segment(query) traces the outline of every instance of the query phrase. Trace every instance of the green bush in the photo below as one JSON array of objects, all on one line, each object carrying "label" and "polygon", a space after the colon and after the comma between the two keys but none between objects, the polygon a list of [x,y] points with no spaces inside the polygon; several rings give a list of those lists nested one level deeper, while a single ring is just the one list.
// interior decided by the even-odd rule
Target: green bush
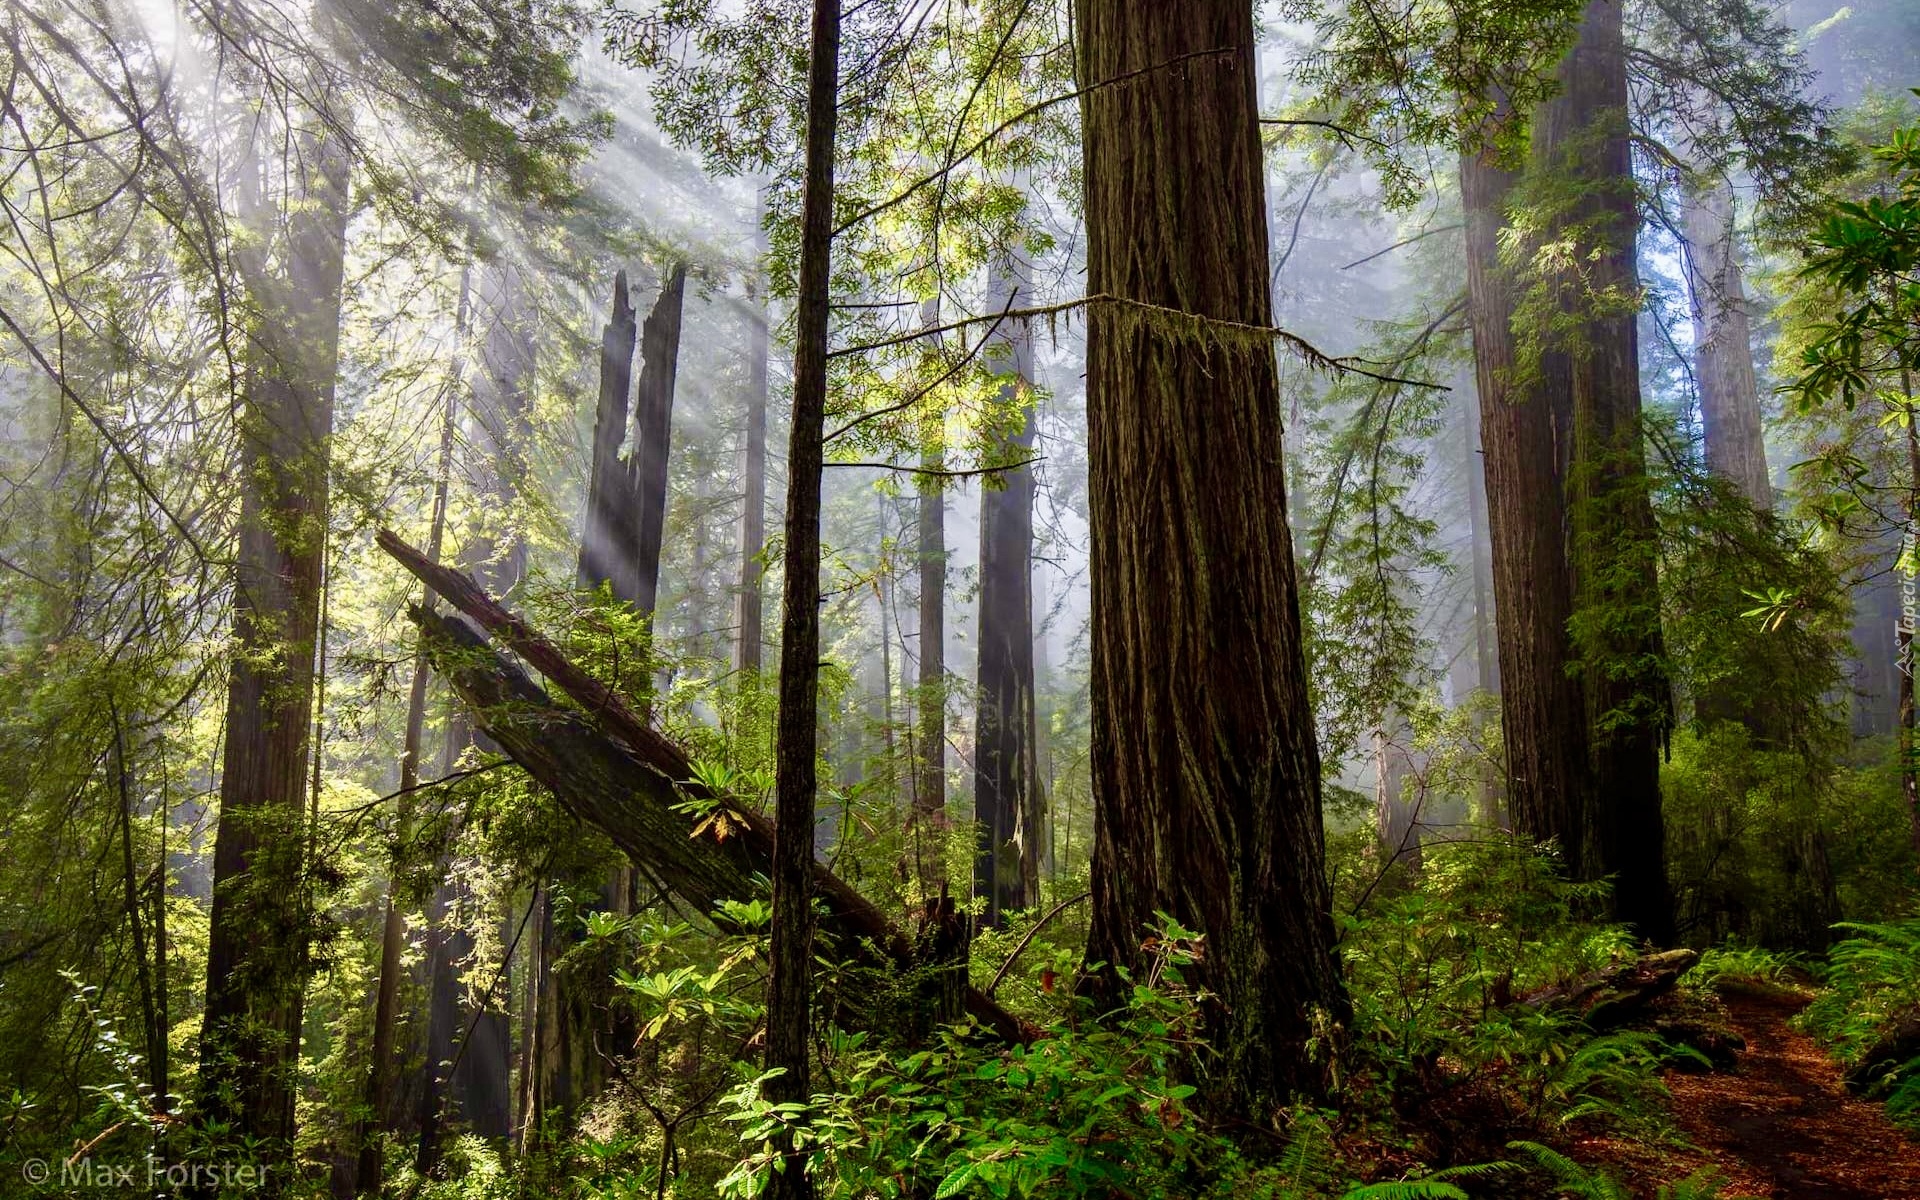
[{"label": "green bush", "polygon": [[1834,945],[1822,975],[1823,989],[1799,1018],[1804,1027],[1829,1044],[1836,1058],[1849,1069],[1862,1071],[1873,1093],[1883,1099],[1891,1116],[1908,1130],[1920,1134],[1920,1055],[1885,1063],[1867,1063],[1866,1058],[1895,1029],[1920,1019],[1920,918],[1877,924],[1846,924],[1839,927],[1853,935]]}]

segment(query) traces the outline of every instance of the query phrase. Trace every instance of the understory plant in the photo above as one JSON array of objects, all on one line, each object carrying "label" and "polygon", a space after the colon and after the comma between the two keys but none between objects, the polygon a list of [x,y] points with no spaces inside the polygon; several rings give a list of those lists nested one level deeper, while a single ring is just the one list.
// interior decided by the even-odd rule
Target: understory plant
[{"label": "understory plant", "polygon": [[1489,829],[1473,835],[1424,847],[1417,872],[1393,864],[1371,879],[1363,868],[1346,871],[1343,949],[1354,1006],[1354,1091],[1391,1112],[1425,1155],[1454,1163],[1497,1157],[1511,1138],[1551,1137],[1571,1122],[1591,1119],[1653,1132],[1660,1126],[1658,1071],[1670,1050],[1653,1034],[1632,1030],[1593,1032],[1575,1011],[1553,1002],[1562,989],[1635,954],[1626,931],[1582,917],[1600,907],[1605,885],[1567,883],[1550,857]]},{"label": "understory plant", "polygon": [[1850,935],[1833,946],[1821,975],[1822,989],[1798,1020],[1823,1041],[1848,1072],[1848,1082],[1883,1100],[1890,1115],[1907,1130],[1920,1135],[1920,917],[1875,924],[1846,923],[1837,927]]}]

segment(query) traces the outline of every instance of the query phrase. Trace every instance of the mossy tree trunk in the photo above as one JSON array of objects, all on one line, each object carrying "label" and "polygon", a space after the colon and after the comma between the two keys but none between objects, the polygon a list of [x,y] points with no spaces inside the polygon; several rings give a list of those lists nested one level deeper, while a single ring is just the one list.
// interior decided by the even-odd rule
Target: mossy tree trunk
[{"label": "mossy tree trunk", "polygon": [[[815,0],[812,12],[791,423],[785,525],[786,561],[783,598],[781,663],[776,724],[776,816],[771,867],[770,970],[767,1004],[764,1095],[773,1104],[809,1102],[813,962],[814,832],[817,779],[820,626],[820,541],[831,285],[831,262],[841,14],[839,0]],[[788,1136],[776,1145],[781,1155],[766,1189],[770,1200],[811,1200],[815,1190],[806,1170],[806,1153]]]},{"label": "mossy tree trunk", "polygon": [[1513,830],[1524,838],[1556,844],[1570,874],[1584,878],[1591,840],[1585,774],[1584,702],[1570,670],[1573,590],[1566,539],[1567,503],[1563,482],[1571,451],[1567,398],[1519,371],[1513,326],[1522,283],[1499,257],[1499,240],[1518,175],[1502,166],[1490,145],[1469,147],[1461,156],[1460,175],[1464,210],[1470,321],[1474,348],[1506,763],[1505,802]]},{"label": "mossy tree trunk", "polygon": [[[1283,476],[1281,410],[1274,350],[1267,338],[1207,328],[1206,320],[1263,328],[1271,323],[1263,161],[1255,99],[1254,20],[1244,0],[1201,0],[1176,6],[1125,0],[1077,0],[1075,25],[1083,101],[1088,287],[1100,300],[1088,309],[1087,379],[1092,545],[1092,779],[1096,808],[1090,960],[1137,968],[1157,910],[1206,935],[1197,979],[1218,997],[1206,1010],[1213,1053],[1207,1082],[1217,1105],[1240,1120],[1270,1121],[1292,1096],[1324,1094],[1329,1066],[1322,1039],[1348,1012],[1335,956],[1325,868],[1318,755],[1309,703]],[[1189,313],[1198,320],[1168,320],[1135,304]]]},{"label": "mossy tree trunk", "polygon": [[240,416],[241,507],[234,589],[234,652],[226,713],[198,1096],[200,1119],[225,1125],[233,1137],[256,1139],[271,1156],[291,1152],[301,999],[309,972],[305,804],[315,693],[315,667],[328,518],[330,428],[334,398],[351,157],[337,136],[309,132],[298,139],[305,168],[301,195],[286,206],[284,275],[249,279],[259,312]]},{"label": "mossy tree trunk", "polygon": [[1570,237],[1580,248],[1575,265],[1543,273],[1554,310],[1579,326],[1565,344],[1549,344],[1540,367],[1547,386],[1569,395],[1573,460],[1566,483],[1574,596],[1573,635],[1585,708],[1587,770],[1597,842],[1588,875],[1614,879],[1614,914],[1647,938],[1664,945],[1673,933],[1658,762],[1672,707],[1661,642],[1658,543],[1645,460],[1637,339],[1638,285],[1636,270],[1637,188],[1633,177],[1621,0],[1590,0],[1576,42],[1559,67],[1560,93],[1542,106],[1534,124],[1533,171],[1572,186],[1574,198],[1553,218],[1547,239]]}]

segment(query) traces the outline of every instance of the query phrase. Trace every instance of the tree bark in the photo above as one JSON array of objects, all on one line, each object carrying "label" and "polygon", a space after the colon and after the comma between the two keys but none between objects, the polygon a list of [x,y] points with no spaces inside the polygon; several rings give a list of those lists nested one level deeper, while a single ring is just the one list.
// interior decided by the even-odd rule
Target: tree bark
[{"label": "tree bark", "polygon": [[651,631],[657,604],[664,521],[668,494],[672,414],[684,305],[686,265],[678,262],[671,267],[666,281],[640,333],[643,361],[635,403],[634,448],[626,464],[629,502],[633,509],[635,577],[634,601]]},{"label": "tree bark", "polygon": [[615,598],[635,603],[640,589],[633,547],[633,517],[625,469],[619,453],[627,432],[633,360],[637,337],[636,314],[630,303],[627,276],[623,270],[616,275],[612,310],[603,332],[598,393],[585,524],[583,528],[578,570],[579,586],[590,589],[608,583]]},{"label": "tree bark", "polygon": [[1206,1007],[1212,1053],[1206,1082],[1221,1111],[1266,1124],[1295,1096],[1324,1095],[1330,1065],[1322,1047],[1348,1014],[1336,960],[1325,866],[1318,753],[1311,719],[1285,492],[1277,366],[1269,340],[1205,328],[1208,319],[1262,328],[1271,324],[1262,155],[1256,104],[1252,10],[1240,0],[1198,0],[1184,5],[1078,0],[1075,19],[1083,113],[1089,292],[1194,314],[1177,326],[1112,302],[1088,310],[1087,386],[1092,544],[1092,779],[1096,808],[1089,960],[1138,969],[1157,910],[1206,935],[1197,978],[1218,998]]},{"label": "tree bark", "polygon": [[[1034,489],[1032,467],[1022,466],[1004,473],[1000,489],[984,485],[981,492],[978,699],[975,748],[975,819],[981,831],[974,878],[975,895],[986,899],[985,923],[998,926],[1004,912],[1026,908],[1039,901],[1040,808],[1034,736],[1035,705],[1031,571]],[[1035,433],[1030,385],[1033,368],[1030,330],[1023,320],[994,334],[995,344],[986,351],[988,364],[1007,377],[1001,391],[1002,403],[1021,406],[1020,427],[1007,442],[1013,459],[1028,459]],[[1009,254],[990,265],[988,308],[998,311],[1022,307],[1029,301],[1026,265]]]},{"label": "tree bark", "polygon": [[1590,878],[1584,701],[1569,668],[1572,654],[1567,631],[1573,612],[1573,590],[1566,539],[1567,511],[1563,480],[1571,449],[1571,411],[1564,395],[1519,372],[1513,327],[1520,283],[1499,256],[1499,237],[1517,176],[1499,164],[1490,145],[1466,147],[1460,163],[1466,241],[1470,320],[1473,338],[1500,679],[1507,811],[1514,831],[1524,838],[1556,845],[1570,876]]},{"label": "tree bark", "polygon": [[758,293],[763,286],[757,274],[749,276],[746,287],[748,333],[745,432],[742,471],[745,494],[740,537],[740,568],[737,599],[735,669],[745,676],[758,676],[763,666],[763,563],[767,474],[767,424],[769,345],[768,312]]},{"label": "tree bark", "polygon": [[337,137],[309,133],[300,139],[308,171],[299,202],[287,206],[287,278],[257,281],[259,317],[238,431],[242,441],[241,514],[234,597],[234,652],[226,715],[198,1095],[201,1120],[225,1125],[234,1137],[258,1139],[272,1156],[287,1152],[293,1133],[300,1002],[309,969],[307,954],[304,802],[314,699],[314,669],[328,512],[329,442],[335,382],[350,168],[348,153]]},{"label": "tree bark", "polygon": [[1732,484],[1759,512],[1771,511],[1772,498],[1750,328],[1734,226],[1732,187],[1717,179],[1704,178],[1688,189],[1681,223],[1686,241],[1684,261],[1694,327],[1695,365],[1709,471]]},{"label": "tree bark", "polygon": [[[703,912],[713,912],[723,900],[746,900],[765,893],[756,879],[770,874],[775,829],[764,817],[698,784],[687,753],[639,717],[619,695],[567,660],[551,642],[489,597],[467,575],[436,565],[388,531],[377,536],[380,548],[568,695],[576,707],[559,707],[464,622],[418,610],[413,614],[432,650],[440,648],[434,666],[446,673],[480,730],[583,821],[600,829],[666,889]],[[813,882],[827,924],[854,958],[893,971],[913,961],[908,939],[856,890],[816,861]],[[1034,1032],[977,990],[969,991],[967,1010],[1008,1041],[1027,1040]],[[688,812],[688,800],[711,805],[715,811],[702,818]]]},{"label": "tree bark", "polygon": [[1542,372],[1553,387],[1564,377],[1571,398],[1573,461],[1566,483],[1576,622],[1574,638],[1585,709],[1587,768],[1598,852],[1592,875],[1612,877],[1614,915],[1659,945],[1673,935],[1672,903],[1667,879],[1658,759],[1672,703],[1661,659],[1658,547],[1644,456],[1637,336],[1637,192],[1632,170],[1621,0],[1589,0],[1575,44],[1559,68],[1561,92],[1542,106],[1534,128],[1534,169],[1579,186],[1580,195],[1549,238],[1571,231],[1583,242],[1580,277],[1558,276],[1547,281],[1561,314],[1579,321],[1578,345],[1548,350]]},{"label": "tree bark", "polygon": [[[826,405],[840,37],[840,0],[815,0],[812,17],[796,316],[793,403],[789,444],[781,662],[776,723],[776,819],[771,860],[770,974],[767,1001],[764,1095],[771,1104],[809,1103],[815,872],[814,848],[820,635],[820,529]],[[770,1200],[810,1200],[814,1193],[805,1151],[788,1131],[775,1139],[779,1155],[766,1189]]]},{"label": "tree bark", "polygon": [[[929,472],[919,477],[917,565],[919,580],[918,607],[918,634],[919,648],[917,692],[920,716],[914,765],[913,822],[941,832],[946,828],[946,693],[944,608],[946,595],[947,553],[945,538],[945,490],[940,472],[944,465],[944,453],[937,446],[923,454],[923,466]],[[928,327],[938,326],[941,317],[937,297],[923,307],[923,320]],[[930,335],[937,344],[940,336]]]}]

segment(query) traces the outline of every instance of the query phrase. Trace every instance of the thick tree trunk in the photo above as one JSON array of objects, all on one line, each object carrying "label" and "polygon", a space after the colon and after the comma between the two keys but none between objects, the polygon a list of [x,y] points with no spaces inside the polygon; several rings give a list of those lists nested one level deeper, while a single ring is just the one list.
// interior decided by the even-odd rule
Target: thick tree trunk
[{"label": "thick tree trunk", "polygon": [[300,140],[309,172],[300,201],[287,207],[287,278],[260,282],[255,295],[261,309],[239,425],[242,446],[241,513],[234,596],[234,654],[226,715],[198,1098],[201,1119],[226,1125],[234,1137],[259,1139],[270,1155],[284,1155],[293,1133],[300,1002],[308,972],[304,810],[314,702],[314,669],[328,513],[329,441],[336,372],[350,161],[338,139],[310,134]]},{"label": "thick tree trunk", "polygon": [[1584,705],[1578,683],[1569,672],[1573,592],[1565,533],[1567,517],[1563,478],[1571,448],[1571,414],[1564,393],[1551,391],[1518,372],[1512,323],[1520,284],[1499,258],[1499,237],[1516,176],[1496,163],[1492,149],[1473,147],[1464,152],[1459,166],[1465,215],[1470,318],[1474,346],[1506,766],[1505,795],[1511,827],[1522,837],[1555,844],[1574,878],[1590,878],[1589,806],[1584,784],[1586,768]]},{"label": "thick tree trunk", "polygon": [[[1196,976],[1218,999],[1207,1007],[1211,1048],[1207,1082],[1222,1112],[1265,1124],[1294,1096],[1325,1093],[1328,1034],[1348,1013],[1334,952],[1321,811],[1320,768],[1309,704],[1285,493],[1277,370],[1271,343],[1243,332],[1271,324],[1251,8],[1240,0],[1200,0],[1180,5],[1078,0],[1076,25],[1083,112],[1089,292],[1108,299],[1089,308],[1087,387],[1092,543],[1092,780],[1096,807],[1089,959],[1138,969],[1158,910],[1206,936]],[[1165,320],[1135,304],[1193,314],[1193,320]]]},{"label": "thick tree trunk", "polygon": [[750,275],[747,284],[748,345],[745,408],[745,441],[742,466],[742,480],[745,493],[740,538],[740,563],[736,613],[737,634],[734,667],[745,676],[757,676],[763,667],[763,562],[767,476],[767,424],[769,345],[768,312],[758,293],[763,285],[757,275]]},{"label": "thick tree trunk", "polygon": [[[771,859],[770,973],[767,1000],[764,1097],[772,1104],[809,1102],[815,873],[814,843],[820,638],[820,529],[826,405],[840,37],[840,0],[814,0],[810,46],[791,425],[789,442],[781,660],[776,725],[776,818]],[[775,1141],[780,1155],[766,1189],[770,1200],[810,1200],[814,1193],[805,1150],[787,1133]]]},{"label": "thick tree trunk", "polygon": [[1747,308],[1735,234],[1732,189],[1721,180],[1704,178],[1686,194],[1682,225],[1686,243],[1684,256],[1694,329],[1695,363],[1709,471],[1734,485],[1758,511],[1771,511],[1772,495]]},{"label": "thick tree trunk", "polygon": [[1674,930],[1666,871],[1658,759],[1671,708],[1670,688],[1661,665],[1658,547],[1644,457],[1637,337],[1635,239],[1638,217],[1631,158],[1621,0],[1590,0],[1574,48],[1560,65],[1561,93],[1543,105],[1534,128],[1535,169],[1579,185],[1583,192],[1558,225],[1587,242],[1579,276],[1547,279],[1561,314],[1579,321],[1578,344],[1550,351],[1541,370],[1553,387],[1564,377],[1571,399],[1573,456],[1567,487],[1576,617],[1574,639],[1585,706],[1588,766],[1598,853],[1593,874],[1614,878],[1614,915],[1654,942],[1665,944]]},{"label": "thick tree trunk", "polygon": [[[978,701],[975,749],[975,818],[981,830],[974,880],[975,895],[986,898],[986,924],[999,925],[1003,913],[1038,903],[1040,808],[1034,736],[1035,712],[1031,567],[1033,528],[1034,478],[1030,465],[1005,472],[1003,488],[983,486],[981,494]],[[1029,390],[1033,367],[1030,331],[1023,320],[995,335],[996,344],[987,351],[989,365],[1007,376],[1002,401],[1022,406],[1021,426],[1008,442],[1013,459],[1026,459],[1034,441],[1034,414]],[[1026,306],[1028,287],[1025,265],[1009,255],[990,267],[988,305],[996,311]]]}]

